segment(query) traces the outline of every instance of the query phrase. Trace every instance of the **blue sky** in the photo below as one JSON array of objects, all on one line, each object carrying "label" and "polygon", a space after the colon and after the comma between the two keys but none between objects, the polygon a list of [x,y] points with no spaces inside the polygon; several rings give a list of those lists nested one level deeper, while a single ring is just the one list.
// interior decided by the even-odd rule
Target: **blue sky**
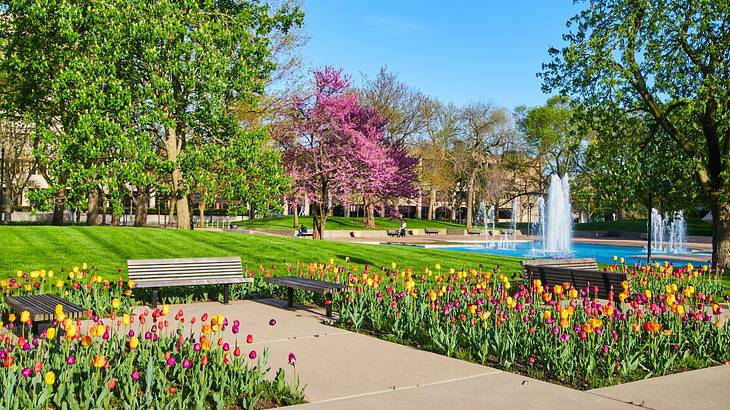
[{"label": "blue sky", "polygon": [[487,0],[481,1],[327,0],[305,0],[305,30],[310,38],[303,51],[304,62],[310,69],[330,65],[344,68],[358,84],[364,75],[372,78],[382,66],[386,66],[404,82],[443,101],[460,105],[476,101],[486,101],[510,108],[523,104],[532,106],[544,103],[547,98],[540,90],[541,81],[535,75],[548,59],[547,49],[551,46],[561,46],[565,22],[579,10],[570,0]]}]

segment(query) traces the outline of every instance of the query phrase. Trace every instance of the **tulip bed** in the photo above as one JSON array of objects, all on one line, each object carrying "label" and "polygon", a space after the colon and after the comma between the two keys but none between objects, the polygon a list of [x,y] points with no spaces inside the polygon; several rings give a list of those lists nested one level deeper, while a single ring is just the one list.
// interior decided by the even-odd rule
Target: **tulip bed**
[{"label": "tulip bed", "polygon": [[[264,408],[303,402],[304,394],[296,381],[293,385],[287,382],[281,368],[271,381],[266,367],[268,349],[258,352],[252,348],[253,334],[232,345],[223,342],[224,332],[240,333],[239,323],[218,315],[187,318],[182,311],[168,318],[168,307],[131,314],[135,302],[132,282],[102,280],[101,276],[90,273],[84,265],[63,275],[45,271],[19,272],[16,277],[0,282],[5,294],[54,293],[89,309],[88,331],[82,331],[82,322],[67,319],[60,305],[56,308],[54,326],[39,335],[29,335],[30,317],[29,312],[11,313],[6,305],[2,304],[4,322],[0,320],[0,381],[5,389],[0,399],[0,408],[51,408],[66,409],[113,408],[144,409],[150,408],[181,409]],[[200,335],[194,334],[189,326],[199,322],[201,328]],[[291,353],[288,362],[293,366],[297,358]]]},{"label": "tulip bed", "polygon": [[595,289],[574,289],[568,283],[548,289],[538,281],[516,276],[510,277],[498,271],[441,271],[440,266],[417,273],[409,269],[385,268],[332,267],[319,264],[305,270],[309,276],[327,280],[345,280],[355,289],[338,300],[343,326],[446,355],[498,367],[581,389],[592,388],[730,362],[730,330],[721,305],[729,296],[722,296],[721,274],[706,267],[697,270],[691,266],[677,268],[670,265],[636,266],[617,264],[604,269],[625,271],[630,279],[613,291],[621,301],[617,303],[595,299]]}]

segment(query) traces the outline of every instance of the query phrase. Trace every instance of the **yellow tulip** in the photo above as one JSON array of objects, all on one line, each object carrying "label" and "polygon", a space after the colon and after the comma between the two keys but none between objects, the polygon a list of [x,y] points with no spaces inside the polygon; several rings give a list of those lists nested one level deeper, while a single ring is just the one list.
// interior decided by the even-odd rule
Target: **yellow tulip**
[{"label": "yellow tulip", "polygon": [[14,313],[10,313],[8,317],[9,321],[12,323],[16,320],[16,315]]},{"label": "yellow tulip", "polygon": [[396,265],[397,266],[395,262],[392,262],[391,264],[391,268],[394,269],[396,269]]},{"label": "yellow tulip", "polygon": [[30,312],[26,310],[25,310],[21,312],[20,319],[21,323],[25,323],[24,324],[30,320]]},{"label": "yellow tulip", "polygon": [[118,298],[114,298],[112,301],[112,308],[114,309],[118,309],[120,306],[121,302]]},{"label": "yellow tulip", "polygon": [[56,333],[56,329],[53,327],[46,329],[46,336],[47,340],[53,340],[55,337]]},{"label": "yellow tulip", "polygon": [[82,270],[87,270],[87,263],[84,262],[82,265]]},{"label": "yellow tulip", "polygon": [[79,272],[79,268],[76,266],[74,266],[72,270],[73,273],[77,273]]},{"label": "yellow tulip", "polygon": [[128,314],[124,314],[122,318],[122,323],[126,326],[130,325],[131,321],[130,320],[130,316]]},{"label": "yellow tulip", "polygon": [[546,309],[543,313],[544,319],[547,321],[551,320],[550,319],[552,314],[551,311],[547,310]]},{"label": "yellow tulip", "polygon": [[129,342],[130,348],[135,349],[138,347],[139,343],[139,339],[135,336],[131,338]]},{"label": "yellow tulip", "polygon": [[48,275],[49,278],[53,278],[54,276],[54,271],[49,271],[47,275]]},{"label": "yellow tulip", "polygon": [[170,309],[168,305],[163,305],[162,312],[164,316],[167,316],[169,312]]},{"label": "yellow tulip", "polygon": [[62,288],[64,285],[64,284],[63,280],[59,279],[56,282],[55,286],[58,288]]},{"label": "yellow tulip", "polygon": [[677,314],[681,316],[682,315],[685,313],[684,306],[681,304],[680,303],[677,307]]},{"label": "yellow tulip", "polygon": [[77,334],[78,329],[77,328],[75,324],[71,323],[66,326],[65,331],[66,329],[66,338],[70,340],[74,338]]},{"label": "yellow tulip", "polygon": [[105,366],[107,362],[107,358],[105,356],[101,355],[97,355],[97,356],[93,358],[92,363],[94,367],[99,368],[103,367]]},{"label": "yellow tulip", "polygon": [[435,265],[435,269],[439,270],[441,269],[441,265],[438,263],[436,264]]},{"label": "yellow tulip", "polygon": [[45,384],[49,385],[53,385],[55,382],[56,377],[54,372],[53,371],[49,371],[45,374],[44,381],[45,379]]},{"label": "yellow tulip", "polygon": [[127,283],[127,284],[130,289],[134,288],[136,284],[135,281],[131,280],[130,279]]}]

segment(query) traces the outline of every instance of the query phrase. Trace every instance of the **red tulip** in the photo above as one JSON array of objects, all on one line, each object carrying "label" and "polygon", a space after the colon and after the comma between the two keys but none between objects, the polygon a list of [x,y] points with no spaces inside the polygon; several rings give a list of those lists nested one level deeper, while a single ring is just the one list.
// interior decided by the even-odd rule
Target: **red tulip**
[{"label": "red tulip", "polygon": [[247,343],[249,344],[253,343],[253,336],[252,334],[248,334],[246,340]]}]

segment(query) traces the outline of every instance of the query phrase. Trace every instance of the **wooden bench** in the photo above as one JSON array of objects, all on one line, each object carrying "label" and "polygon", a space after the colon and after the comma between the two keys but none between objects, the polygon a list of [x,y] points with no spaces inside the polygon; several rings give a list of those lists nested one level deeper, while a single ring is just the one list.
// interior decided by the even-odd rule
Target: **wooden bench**
[{"label": "wooden bench", "polygon": [[273,277],[265,278],[265,282],[288,288],[288,299],[287,306],[291,309],[294,305],[294,289],[300,289],[325,294],[326,301],[325,302],[327,317],[332,317],[332,308],[331,304],[332,298],[332,293],[342,292],[348,290],[348,286],[337,283],[316,280],[294,276],[285,276],[281,277]]},{"label": "wooden bench", "polygon": [[600,271],[594,258],[577,258],[575,259],[549,259],[522,261],[523,266],[527,272],[531,283],[534,278],[539,278],[544,286],[551,287],[568,282],[577,290],[588,289],[590,294],[594,295],[594,288],[598,290],[596,297],[603,299],[608,299],[610,291],[614,289],[614,300],[618,300],[618,296],[622,288],[621,283],[627,279],[626,273]]},{"label": "wooden bench", "polygon": [[437,235],[439,234],[439,230],[438,229],[430,228],[425,228],[424,230],[425,234],[429,235],[432,234]]},{"label": "wooden bench", "polygon": [[397,230],[387,230],[386,232],[388,236],[398,236],[399,230],[395,229]]},{"label": "wooden bench", "polygon": [[166,287],[212,285],[224,285],[224,304],[229,303],[229,285],[234,284],[252,283],[253,278],[243,278],[240,256],[229,257],[193,258],[132,260],[127,260],[128,278],[135,282],[135,288],[152,288],[151,307],[156,308],[158,297],[158,289]]},{"label": "wooden bench", "polygon": [[314,232],[312,231],[301,233],[299,231],[295,231],[295,237],[301,238],[308,237],[313,237]]},{"label": "wooden bench", "polygon": [[80,319],[84,318],[86,311],[79,306],[54,295],[42,294],[37,295],[15,296],[5,298],[5,303],[14,309],[19,313],[26,310],[30,313],[32,322],[31,330],[33,334],[38,335],[44,330],[50,327],[52,322],[55,318],[55,310],[57,305],[62,305],[64,313],[68,319]]},{"label": "wooden bench", "polygon": [[468,229],[467,232],[468,235],[482,235],[482,231],[477,229]]}]

